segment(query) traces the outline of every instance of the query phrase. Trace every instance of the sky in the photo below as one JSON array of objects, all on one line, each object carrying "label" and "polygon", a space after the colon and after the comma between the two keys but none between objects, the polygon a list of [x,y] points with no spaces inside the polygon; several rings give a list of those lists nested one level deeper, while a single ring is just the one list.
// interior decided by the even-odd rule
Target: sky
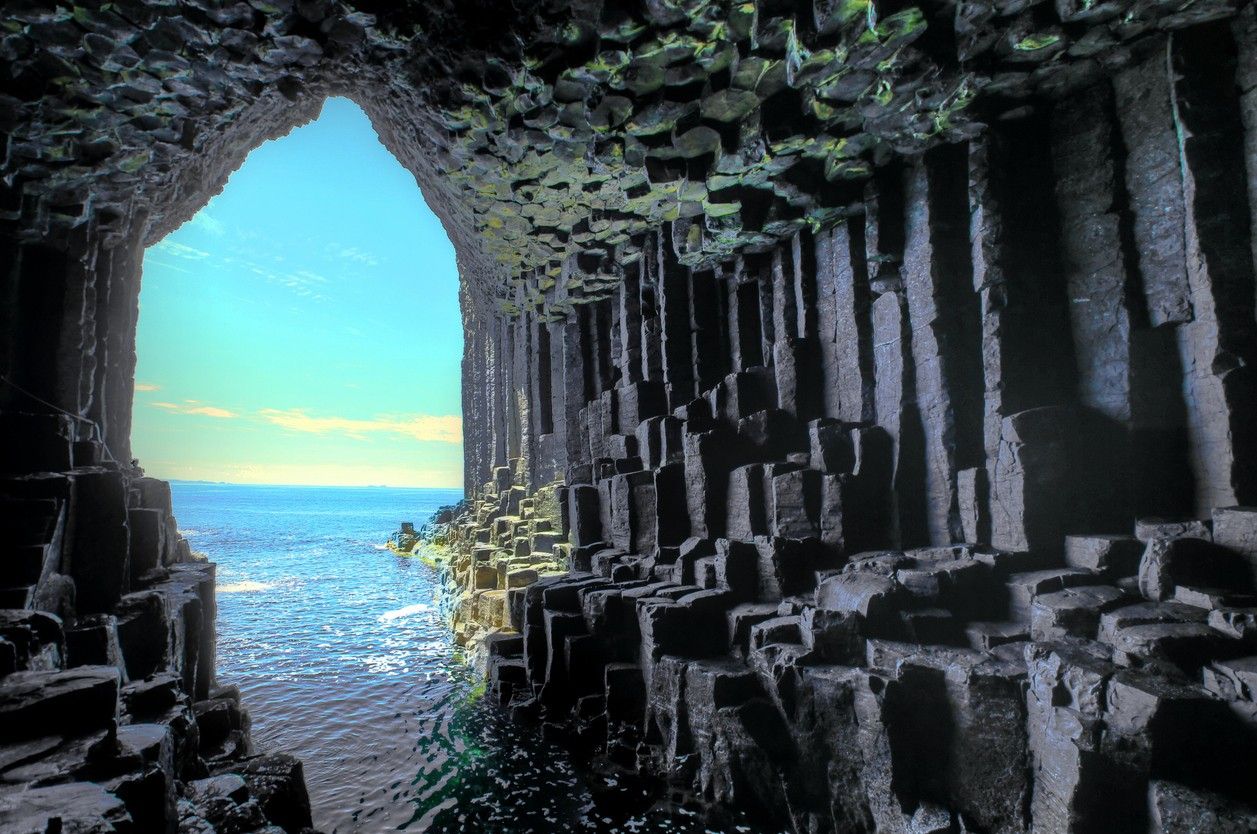
[{"label": "sky", "polygon": [[163,478],[248,483],[462,487],[460,380],[462,337],[455,253],[439,221],[425,203],[413,176],[381,145],[366,115],[347,99],[329,99],[318,120],[254,150],[224,188],[197,215],[145,253],[138,329],[133,451],[148,474]]}]

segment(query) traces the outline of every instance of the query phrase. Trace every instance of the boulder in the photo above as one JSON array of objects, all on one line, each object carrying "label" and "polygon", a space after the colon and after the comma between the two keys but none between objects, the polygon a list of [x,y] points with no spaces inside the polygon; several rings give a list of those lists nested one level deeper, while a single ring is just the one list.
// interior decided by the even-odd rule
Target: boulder
[{"label": "boulder", "polygon": [[1162,601],[1173,597],[1176,586],[1187,586],[1222,589],[1250,589],[1251,581],[1247,566],[1238,555],[1207,540],[1183,536],[1176,538],[1154,538],[1148,541],[1139,565],[1138,578],[1140,592],[1149,600]]},{"label": "boulder", "polygon": [[267,820],[281,828],[289,834],[296,834],[312,826],[310,802],[306,788],[302,763],[290,754],[275,753],[254,757],[233,768],[242,776],[250,795],[256,800]]}]

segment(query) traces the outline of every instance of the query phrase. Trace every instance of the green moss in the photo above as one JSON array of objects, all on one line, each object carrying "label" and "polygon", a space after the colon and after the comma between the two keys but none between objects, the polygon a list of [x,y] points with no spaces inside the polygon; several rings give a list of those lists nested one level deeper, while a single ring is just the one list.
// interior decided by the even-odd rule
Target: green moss
[{"label": "green moss", "polygon": [[561,44],[568,46],[574,46],[581,43],[592,35],[591,31],[581,24],[583,22],[569,21],[559,28],[556,39]]},{"label": "green moss", "polygon": [[1037,51],[1048,48],[1057,44],[1061,41],[1061,36],[1056,34],[1032,34],[1023,38],[1014,45],[1013,49],[1018,51],[1027,52]]},{"label": "green moss", "polygon": [[798,154],[814,142],[813,138],[806,136],[798,135],[789,137],[770,143],[769,148],[774,158],[790,155]]},{"label": "green moss", "polygon": [[870,163],[861,159],[843,159],[835,156],[827,160],[825,166],[825,176],[828,181],[835,181],[861,179],[871,176],[872,168]]},{"label": "green moss", "polygon": [[600,35],[604,41],[627,44],[635,40],[645,33],[647,29],[645,25],[631,18],[626,17],[614,26],[603,30]]},{"label": "green moss", "polygon": [[703,100],[700,107],[700,112],[703,118],[723,123],[731,123],[741,121],[759,106],[759,97],[748,90],[728,89],[714,93]]},{"label": "green moss", "polygon": [[673,146],[683,158],[694,158],[719,152],[721,145],[721,139],[719,133],[708,127],[700,126],[691,129],[673,139]]},{"label": "green moss", "polygon": [[[701,265],[806,226],[815,228],[841,220],[838,208],[817,205],[818,194],[805,177],[782,177],[805,159],[820,166],[827,181],[864,179],[886,147],[958,136],[974,91],[962,82],[946,96],[917,84],[919,55],[901,48],[925,31],[925,16],[913,6],[879,20],[871,0],[813,0],[814,26],[778,6],[761,16],[757,2],[728,5],[710,0],[658,0],[669,27],[648,27],[628,18],[599,32],[577,25],[554,31],[524,65],[500,65],[510,80],[489,91],[464,83],[459,105],[440,114],[452,146],[436,152],[451,187],[465,190],[487,253],[509,274],[530,276],[504,300],[503,315],[534,308],[540,316],[556,315],[558,266],[575,251],[601,249],[620,262],[635,257],[634,236],[666,220],[689,224],[676,230],[686,265]],[[803,110],[784,119],[795,124],[795,134],[758,122],[761,103],[789,87],[798,91]],[[772,194],[772,209],[761,231],[742,229],[742,201],[728,195],[753,188]],[[573,278],[566,288],[583,302],[614,292],[615,277]],[[647,163],[653,176],[670,182],[648,182]],[[703,96],[687,94],[702,85]]]},{"label": "green moss", "polygon": [[870,97],[874,101],[883,106],[889,105],[893,98],[894,93],[890,79],[881,77],[878,81],[873,92]]},{"label": "green moss", "polygon": [[679,120],[693,111],[696,106],[692,103],[680,103],[664,101],[644,108],[627,119],[624,126],[627,133],[634,136],[654,136],[674,130]]},{"label": "green moss", "polygon": [[756,4],[752,2],[736,4],[730,11],[728,17],[728,35],[730,40],[738,42],[750,39],[755,28],[758,16]]},{"label": "green moss", "polygon": [[625,50],[607,50],[599,53],[585,65],[586,70],[592,75],[604,74],[609,78],[619,74],[630,64],[631,54]]},{"label": "green moss", "polygon": [[120,161],[117,166],[119,170],[129,174],[138,172],[148,164],[151,159],[151,152],[146,150],[127,157]]},{"label": "green moss", "polygon": [[834,105],[813,96],[808,99],[807,106],[808,112],[815,118],[823,122],[833,121],[839,114],[841,109]]},{"label": "green moss", "polygon": [[718,41],[713,41],[704,45],[696,52],[695,63],[706,76],[723,71],[732,66],[738,55],[736,48],[730,44]]},{"label": "green moss", "polygon": [[923,12],[918,7],[910,7],[888,16],[866,30],[859,38],[859,43],[897,46],[909,42],[924,33],[927,25]]},{"label": "green moss", "polygon": [[688,202],[701,202],[706,199],[708,192],[705,182],[699,181],[687,181],[682,184],[677,196],[681,201]]},{"label": "green moss", "polygon": [[873,12],[872,0],[842,0],[839,4],[839,20],[844,26],[862,18],[867,20]]},{"label": "green moss", "polygon": [[741,210],[741,202],[737,201],[726,203],[716,203],[705,199],[702,204],[704,211],[708,217],[717,218],[722,218],[737,215]]}]

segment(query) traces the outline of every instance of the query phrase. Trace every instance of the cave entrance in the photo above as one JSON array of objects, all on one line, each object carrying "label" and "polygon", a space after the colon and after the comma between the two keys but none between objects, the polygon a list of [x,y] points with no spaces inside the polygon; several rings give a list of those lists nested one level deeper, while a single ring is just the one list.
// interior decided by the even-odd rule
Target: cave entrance
[{"label": "cave entrance", "polygon": [[[368,116],[348,98],[330,98],[317,119],[254,149],[217,197],[145,253],[137,330],[131,450],[149,474],[170,481],[174,512],[190,545],[217,563],[218,675],[238,686],[255,716],[251,737],[260,750],[288,750],[302,758],[316,821],[329,829],[358,830],[360,815],[395,828],[425,810],[424,793],[442,774],[415,774],[414,749],[455,745],[437,730],[448,717],[415,710],[417,680],[453,699],[469,686],[435,599],[438,577],[419,562],[383,550],[387,537],[404,519],[420,524],[440,507],[461,500],[463,471],[461,402],[462,323],[455,249],[410,174],[380,142]],[[402,776],[415,783],[401,794],[388,787]]]},{"label": "cave entrance", "polygon": [[454,250],[439,221],[426,204],[413,178],[380,143],[366,114],[347,98],[331,98],[318,119],[256,149],[220,192],[187,223],[145,251],[138,329],[132,452],[151,475],[165,479],[245,483],[459,487],[462,480],[460,376],[463,341]]}]

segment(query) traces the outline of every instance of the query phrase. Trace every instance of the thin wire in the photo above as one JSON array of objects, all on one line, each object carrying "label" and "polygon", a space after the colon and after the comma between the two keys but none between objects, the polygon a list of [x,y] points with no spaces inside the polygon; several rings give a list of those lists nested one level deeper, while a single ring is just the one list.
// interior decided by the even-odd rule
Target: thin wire
[{"label": "thin wire", "polygon": [[88,423],[92,426],[93,433],[111,463],[119,464],[103,437],[103,433],[98,423],[89,418],[69,412],[42,398],[26,389],[0,374],[0,381],[6,384],[35,401],[59,413],[72,419]]}]

